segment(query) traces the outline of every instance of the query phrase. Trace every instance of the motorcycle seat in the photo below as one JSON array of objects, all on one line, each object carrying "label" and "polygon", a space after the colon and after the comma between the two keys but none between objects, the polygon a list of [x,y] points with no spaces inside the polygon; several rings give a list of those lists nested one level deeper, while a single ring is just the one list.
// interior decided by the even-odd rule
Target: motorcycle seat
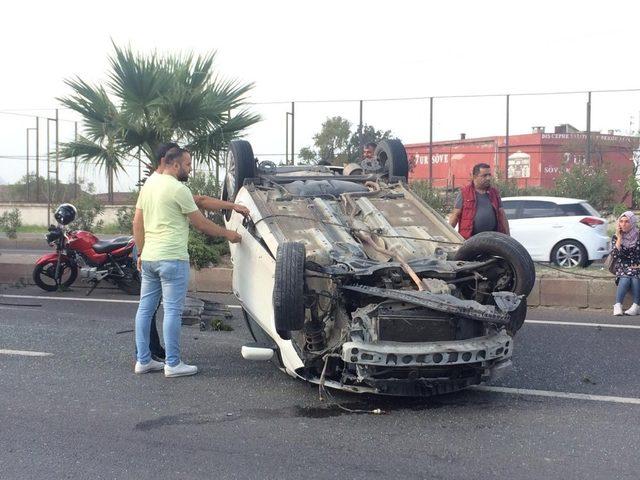
[{"label": "motorcycle seat", "polygon": [[108,253],[123,247],[127,245],[131,241],[132,237],[130,236],[123,236],[108,240],[104,240],[96,242],[93,246],[93,250],[97,253]]}]

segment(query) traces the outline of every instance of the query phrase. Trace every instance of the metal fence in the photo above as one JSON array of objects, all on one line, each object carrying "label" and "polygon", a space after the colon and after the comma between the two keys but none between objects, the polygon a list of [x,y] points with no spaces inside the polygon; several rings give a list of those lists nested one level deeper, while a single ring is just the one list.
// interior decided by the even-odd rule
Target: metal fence
[{"label": "metal fence", "polygon": [[[604,132],[616,135],[638,135],[640,119],[640,89],[565,92],[545,92],[434,96],[406,98],[278,101],[253,103],[252,108],[262,116],[262,121],[248,129],[245,136],[252,144],[258,159],[291,164],[296,161],[300,148],[313,145],[313,137],[328,117],[340,116],[351,122],[354,132],[362,132],[363,125],[370,125],[380,130],[389,130],[406,144],[417,143],[427,144],[428,179],[435,180],[438,176],[432,169],[437,142],[458,139],[463,132],[467,139],[502,135],[506,140],[503,149],[505,159],[509,158],[512,148],[510,140],[515,135],[530,133],[533,127],[545,126],[551,131],[555,125],[570,124],[585,134],[582,148],[586,163],[591,165],[594,150],[592,143],[594,132]],[[59,155],[59,143],[73,139],[81,130],[82,124],[72,111],[63,109],[21,110],[4,111],[0,110],[0,160],[3,166],[0,175],[2,183],[14,183],[21,179],[26,179],[26,202],[51,202],[62,185],[77,192],[83,180],[94,184],[98,193],[107,191],[110,181],[107,173],[73,159],[62,159]],[[114,191],[133,191],[143,172],[140,162],[133,160],[125,162],[125,171],[117,174],[112,183]]]}]

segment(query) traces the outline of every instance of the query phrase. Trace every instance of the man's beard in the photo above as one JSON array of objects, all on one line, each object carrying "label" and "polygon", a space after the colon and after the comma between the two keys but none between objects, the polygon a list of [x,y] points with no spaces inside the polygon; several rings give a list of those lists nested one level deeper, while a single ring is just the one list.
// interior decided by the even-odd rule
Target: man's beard
[{"label": "man's beard", "polygon": [[181,167],[178,173],[177,178],[180,182],[184,182],[188,181],[188,173]]}]

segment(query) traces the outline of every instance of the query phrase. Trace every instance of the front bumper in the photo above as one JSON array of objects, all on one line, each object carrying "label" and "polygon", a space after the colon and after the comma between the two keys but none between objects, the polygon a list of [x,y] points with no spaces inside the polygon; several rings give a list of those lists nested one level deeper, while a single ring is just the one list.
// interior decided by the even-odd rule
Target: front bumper
[{"label": "front bumper", "polygon": [[394,367],[452,366],[457,365],[476,364],[484,362],[494,363],[506,360],[511,357],[514,339],[502,330],[491,335],[464,340],[413,343],[382,341],[375,343],[369,343],[357,341],[345,342],[342,346],[341,358],[345,362],[360,365]]}]

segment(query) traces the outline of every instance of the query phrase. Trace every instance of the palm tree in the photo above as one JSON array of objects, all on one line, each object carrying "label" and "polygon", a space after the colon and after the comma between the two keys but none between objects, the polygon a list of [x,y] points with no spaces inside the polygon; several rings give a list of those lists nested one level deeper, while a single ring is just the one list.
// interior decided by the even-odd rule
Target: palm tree
[{"label": "palm tree", "polygon": [[155,52],[149,55],[136,54],[129,48],[120,48],[114,44],[115,54],[109,58],[110,68],[106,85],[93,86],[78,77],[64,81],[73,90],[71,95],[57,99],[65,106],[79,113],[82,117],[83,132],[73,141],[61,144],[60,153],[62,158],[77,157],[107,172],[109,199],[113,201],[113,176],[125,170],[126,161],[146,159],[145,164],[148,170],[156,169],[154,153],[161,142],[174,141],[190,148],[195,165],[215,166],[217,181],[222,150],[229,141],[240,136],[243,130],[261,119],[247,108],[246,97],[254,84],[222,79],[214,70],[215,52],[200,56],[192,54],[160,56]]}]

